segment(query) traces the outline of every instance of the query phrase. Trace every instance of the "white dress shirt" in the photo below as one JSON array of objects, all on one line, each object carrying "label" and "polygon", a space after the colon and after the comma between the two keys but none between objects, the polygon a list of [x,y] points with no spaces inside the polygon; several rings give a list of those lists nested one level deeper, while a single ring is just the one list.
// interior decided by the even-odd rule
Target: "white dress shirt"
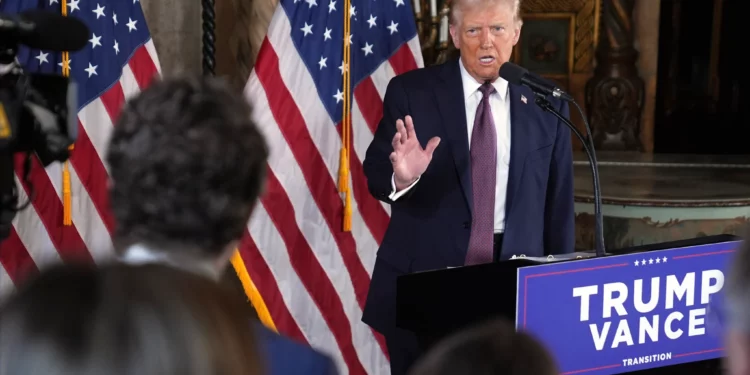
[{"label": "white dress shirt", "polygon": [[[499,78],[492,84],[495,88],[495,92],[490,95],[490,104],[497,135],[497,155],[498,159],[496,173],[496,179],[494,227],[494,233],[503,233],[505,225],[505,204],[510,158],[511,135],[510,116],[510,105],[508,87],[508,81]],[[479,90],[482,83],[476,81],[466,70],[461,60],[459,59],[460,69],[465,103],[469,148],[471,144],[471,139],[476,112],[482,98],[482,94]],[[392,192],[389,198],[394,201],[398,199],[411,189],[417,183],[419,179],[403,190],[396,192],[395,176],[392,176]]]}]

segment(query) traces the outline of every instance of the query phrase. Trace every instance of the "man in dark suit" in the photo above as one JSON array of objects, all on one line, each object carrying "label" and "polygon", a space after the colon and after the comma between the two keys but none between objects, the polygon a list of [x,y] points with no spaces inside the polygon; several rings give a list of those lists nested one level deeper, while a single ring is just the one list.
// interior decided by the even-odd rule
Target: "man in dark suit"
[{"label": "man in dark suit", "polygon": [[[500,66],[507,61],[520,35],[519,0],[454,0],[451,12],[450,32],[455,46],[460,50],[460,59],[440,65],[415,70],[391,79],[386,92],[382,119],[365,157],[364,168],[371,194],[392,206],[391,220],[378,253],[362,320],[385,336],[390,355],[392,374],[404,374],[420,353],[414,335],[396,327],[396,280],[398,276],[418,271],[484,263],[508,259],[514,255],[539,256],[574,252],[574,219],[572,149],[569,129],[551,114],[544,112],[534,104],[534,94],[527,88],[510,84],[497,76]],[[551,99],[553,105],[567,117],[569,111],[566,103]],[[476,286],[488,290],[505,286]]]},{"label": "man in dark suit", "polygon": [[[114,238],[116,250],[122,261],[134,264],[156,262],[197,273],[218,281],[247,228],[247,224],[264,185],[268,148],[264,138],[251,118],[251,108],[240,95],[233,92],[226,86],[210,78],[171,79],[154,83],[129,102],[119,117],[106,154],[111,176],[110,203],[117,226]],[[253,323],[267,374],[276,375],[310,374],[335,375],[337,371],[333,361],[326,355],[272,331],[255,319]]]}]

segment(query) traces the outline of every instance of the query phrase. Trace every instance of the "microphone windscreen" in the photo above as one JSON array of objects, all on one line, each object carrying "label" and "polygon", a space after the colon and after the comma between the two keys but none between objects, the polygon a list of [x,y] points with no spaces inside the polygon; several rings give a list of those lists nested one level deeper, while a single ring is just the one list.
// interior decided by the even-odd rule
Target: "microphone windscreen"
[{"label": "microphone windscreen", "polygon": [[19,14],[22,21],[26,23],[30,23],[31,27],[27,28],[21,34],[20,42],[25,45],[32,48],[44,50],[59,51],[76,51],[85,47],[89,38],[89,30],[84,22],[75,17],[67,17],[57,13],[47,11],[33,10],[29,10]]},{"label": "microphone windscreen", "polygon": [[521,85],[522,83],[522,79],[527,73],[528,75],[528,70],[522,67],[512,63],[506,61],[501,67],[499,71],[499,76],[507,81],[512,84]]}]

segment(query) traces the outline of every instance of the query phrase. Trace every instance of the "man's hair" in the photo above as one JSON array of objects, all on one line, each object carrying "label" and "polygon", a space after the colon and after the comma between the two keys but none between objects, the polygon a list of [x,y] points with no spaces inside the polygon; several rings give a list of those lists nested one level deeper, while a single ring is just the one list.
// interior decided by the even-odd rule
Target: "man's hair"
[{"label": "man's hair", "polygon": [[746,227],[741,246],[739,246],[730,264],[725,285],[725,308],[727,312],[728,323],[731,329],[737,331],[750,335],[750,227]]},{"label": "man's hair", "polygon": [[450,0],[449,9],[449,23],[452,25],[457,25],[458,23],[461,11],[466,8],[479,5],[482,6],[499,3],[503,3],[511,5],[514,13],[514,20],[520,24],[522,21],[520,11],[521,13],[521,0]]},{"label": "man's hair", "polygon": [[29,374],[64,375],[68,374],[89,375],[101,374],[122,375],[141,375],[262,374],[263,366],[254,329],[244,309],[245,303],[210,279],[163,265],[154,264],[135,266],[114,263],[97,268],[80,266],[55,266],[24,285],[0,307],[0,375]]},{"label": "man's hair", "polygon": [[525,375],[529,374],[540,375],[552,375],[557,374],[556,364],[549,353],[535,338],[524,332],[516,332],[512,325],[503,320],[495,320],[480,324],[452,335],[440,342],[415,364],[409,375],[447,375],[460,374],[483,375]]},{"label": "man's hair", "polygon": [[209,257],[219,256],[231,242],[241,238],[263,185],[268,151],[266,142],[251,118],[251,107],[240,94],[236,94],[224,82],[211,78],[177,78],[154,82],[126,105],[116,124],[107,154],[112,182],[110,200],[116,223],[116,241],[118,249],[138,243],[160,250]]}]

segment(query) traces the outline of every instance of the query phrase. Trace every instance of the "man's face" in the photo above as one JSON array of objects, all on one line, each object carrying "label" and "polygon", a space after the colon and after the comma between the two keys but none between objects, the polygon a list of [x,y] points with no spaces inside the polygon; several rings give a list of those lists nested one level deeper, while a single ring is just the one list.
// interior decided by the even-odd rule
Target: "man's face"
[{"label": "man's face", "polygon": [[494,81],[498,76],[500,66],[509,60],[514,46],[518,41],[520,34],[520,24],[516,22],[511,2],[505,1],[496,1],[495,3],[484,6],[480,5],[462,7],[457,14],[456,22],[450,26],[450,31],[454,45],[459,49],[462,61],[469,74],[481,83],[485,81]]}]

